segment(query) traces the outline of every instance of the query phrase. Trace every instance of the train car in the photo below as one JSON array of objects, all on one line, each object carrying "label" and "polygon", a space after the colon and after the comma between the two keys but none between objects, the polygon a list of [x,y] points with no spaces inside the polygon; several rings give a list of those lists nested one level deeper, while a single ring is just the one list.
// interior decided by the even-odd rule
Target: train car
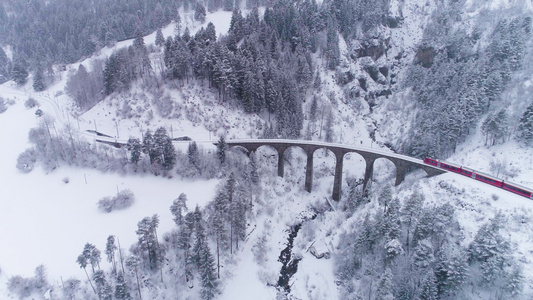
[{"label": "train car", "polygon": [[461,174],[461,167],[457,166],[454,165],[446,162],[440,162],[440,167],[449,171]]},{"label": "train car", "polygon": [[533,191],[532,191],[525,187],[520,186],[516,184],[508,182],[503,182],[502,188],[506,190],[522,196],[526,197],[530,199],[533,199]]},{"label": "train car", "polygon": [[424,163],[435,166],[439,166],[439,162],[437,160],[429,158],[425,158],[424,161]]},{"label": "train car", "polygon": [[528,198],[533,200],[533,189],[521,186],[510,182],[506,182],[503,180],[493,176],[476,171],[472,169],[457,166],[453,164],[446,162],[442,162],[435,159],[425,158],[424,163],[444,169],[448,171],[460,174],[474,179],[503,189],[508,191]]},{"label": "train car", "polygon": [[474,178],[475,174],[474,170],[468,168],[462,167],[461,166],[461,170],[460,174],[468,177]]},{"label": "train car", "polygon": [[486,174],[482,174],[478,172],[475,172],[475,176],[473,178],[479,181],[501,188],[503,184],[503,180],[501,180],[499,179]]}]

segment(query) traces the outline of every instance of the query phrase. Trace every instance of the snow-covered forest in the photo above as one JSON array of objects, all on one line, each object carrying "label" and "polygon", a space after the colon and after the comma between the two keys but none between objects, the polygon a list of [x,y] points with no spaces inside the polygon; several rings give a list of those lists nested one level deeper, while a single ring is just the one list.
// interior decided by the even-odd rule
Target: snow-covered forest
[{"label": "snow-covered forest", "polygon": [[306,152],[292,147],[284,153],[285,176],[277,177],[277,152],[265,146],[252,153],[226,146],[226,139],[283,138],[313,140],[366,147],[422,158],[445,159],[531,188],[533,144],[533,57],[532,20],[533,4],[529,1],[443,0],[222,1],[114,0],[0,0],[0,139],[4,140],[0,164],[0,241],[0,299],[530,299],[533,295],[533,265],[530,261],[533,201],[452,173],[429,178],[422,171],[412,171],[401,184],[395,187],[396,166],[385,159],[377,159],[368,189],[363,190],[365,160],[357,154],[345,155],[341,201],[331,200],[336,158],[330,150],[315,151],[312,192],[304,191]]}]

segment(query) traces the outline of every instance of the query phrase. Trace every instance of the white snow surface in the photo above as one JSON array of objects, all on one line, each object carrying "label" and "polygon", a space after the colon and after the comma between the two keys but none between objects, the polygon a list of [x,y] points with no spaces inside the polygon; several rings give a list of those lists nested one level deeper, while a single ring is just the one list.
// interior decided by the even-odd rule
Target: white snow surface
[{"label": "white snow surface", "polygon": [[[51,282],[59,286],[61,278],[76,277],[83,280],[85,275],[75,261],[87,241],[104,250],[107,236],[112,234],[119,237],[123,250],[136,242],[136,225],[143,217],[159,214],[161,222],[158,232],[162,235],[174,226],[169,209],[172,202],[182,191],[188,195],[188,206],[203,205],[213,198],[217,181],[184,181],[150,176],[125,176],[63,166],[47,175],[39,166],[29,174],[22,174],[15,167],[17,155],[30,146],[26,136],[30,128],[37,126],[39,120],[32,110],[24,108],[23,103],[30,95],[38,100],[45,113],[54,117],[58,128],[70,123],[83,132],[97,125],[98,130],[122,140],[132,136],[139,137],[142,130],[164,126],[175,136],[187,135],[199,141],[211,142],[223,133],[229,138],[256,138],[259,131],[255,125],[261,117],[244,115],[227,103],[219,103],[214,93],[193,83],[178,90],[166,91],[174,100],[191,110],[204,111],[201,120],[190,120],[184,117],[178,122],[156,116],[152,119],[119,119],[116,114],[118,99],[106,99],[76,119],[72,103],[68,96],[61,94],[66,81],[66,72],[62,72],[63,80],[50,87],[43,93],[31,93],[31,80],[23,87],[16,87],[11,81],[0,86],[0,96],[15,101],[0,117],[0,137],[3,146],[0,151],[0,299],[9,299],[5,283],[13,275],[32,276],[36,265],[45,264]],[[233,258],[224,262],[222,294],[219,299],[275,299],[277,292],[271,285],[276,285],[281,265],[277,259],[286,242],[288,228],[296,223],[314,207],[325,205],[325,198],[331,195],[334,167],[334,156],[320,151],[315,152],[315,178],[311,195],[303,190],[305,158],[300,150],[294,149],[295,155],[287,165],[284,179],[271,176],[263,184],[263,193],[255,207],[257,218],[250,221],[249,236]],[[462,176],[450,173],[427,179],[419,172],[413,172],[396,190],[401,200],[416,190],[426,195],[426,205],[450,203],[455,207],[465,235],[465,245],[472,240],[479,227],[501,210],[505,215],[508,223],[503,233],[511,240],[515,255],[522,265],[526,281],[523,300],[531,296],[533,281],[533,264],[530,257],[533,246],[533,202],[525,198]],[[334,254],[341,232],[357,226],[362,220],[347,217],[341,211],[329,211],[303,226],[294,243],[293,253],[302,256],[297,272],[291,280],[292,288],[291,296],[297,299],[339,299],[334,273],[333,259],[317,259],[308,252],[312,243],[319,253],[328,251]],[[448,160],[533,188],[532,151],[512,141],[490,148],[485,147],[479,128]],[[389,134],[401,135],[405,122],[394,118],[394,113],[380,112],[369,118],[369,108],[363,105],[357,114],[341,97],[334,109],[337,140],[344,144],[382,148],[370,139],[369,131],[385,122],[398,123],[397,131]],[[416,0],[394,1],[394,12],[406,19],[416,17],[417,21],[410,22],[391,34],[398,50],[414,56],[414,46],[421,38],[422,30],[420,25],[431,12],[432,6],[426,7]],[[131,189],[136,199],[133,207],[108,214],[98,211],[96,203],[101,197],[114,195],[118,189]],[[194,21],[191,14],[182,14],[182,31],[187,25],[192,34],[211,21],[219,34],[228,31],[231,12],[208,14],[205,24]],[[350,154],[345,157],[343,178],[363,176],[364,162],[359,156]],[[380,159],[375,164],[374,180],[381,183],[393,183],[395,174],[390,162]],[[329,72],[319,63],[323,76],[324,96],[330,92],[338,96],[343,93]],[[263,146],[258,153],[262,153],[260,173],[276,175],[275,160]],[[102,49],[99,54],[80,62],[88,67],[91,60],[107,58],[116,48],[131,45],[131,40],[117,43],[114,47]],[[258,261],[254,252],[258,242],[264,235],[266,252],[264,261]],[[493,9],[507,7],[515,1],[488,1],[485,7]],[[175,24],[171,24],[162,30],[165,36],[175,35]],[[145,38],[146,45],[152,44],[156,36],[154,32]],[[377,199],[373,199],[367,210],[377,205]],[[76,69],[80,63],[67,66],[67,70]],[[480,1],[470,0],[469,5],[476,6]],[[524,7],[531,8],[532,4],[525,1]],[[319,139],[316,131],[311,138]],[[325,107],[328,101],[318,103]],[[69,184],[62,182],[68,176]]]},{"label": "white snow surface", "polygon": [[[105,249],[106,238],[110,235],[117,235],[124,250],[136,241],[136,224],[143,218],[157,213],[160,217],[160,232],[168,232],[174,225],[169,208],[173,201],[182,193],[186,193],[191,207],[204,204],[213,198],[216,180],[191,182],[148,176],[122,176],[114,174],[107,174],[88,169],[77,169],[64,166],[47,175],[40,167],[27,174],[20,173],[15,167],[17,156],[30,146],[27,140],[27,131],[37,125],[37,119],[32,110],[25,109],[20,98],[4,114],[0,115],[0,138],[3,142],[0,158],[0,234],[0,266],[2,278],[14,275],[32,276],[36,266],[44,264],[52,281],[73,276],[80,277],[85,275],[76,263],[76,259],[87,242],[94,244],[100,249]],[[115,195],[118,190],[129,189],[135,194],[135,201],[131,208],[106,214],[98,210],[97,203],[102,197]],[[63,178],[68,178],[70,183],[64,183]]]}]

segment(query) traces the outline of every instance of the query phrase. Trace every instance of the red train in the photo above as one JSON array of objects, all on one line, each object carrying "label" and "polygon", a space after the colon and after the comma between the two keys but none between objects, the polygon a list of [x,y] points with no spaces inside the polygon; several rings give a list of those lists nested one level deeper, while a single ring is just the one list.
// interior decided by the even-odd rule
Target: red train
[{"label": "red train", "polygon": [[528,198],[533,200],[533,190],[513,183],[507,182],[501,179],[467,168],[461,166],[457,166],[446,162],[442,162],[435,159],[425,158],[424,163],[444,169],[448,171],[460,174],[483,182],[503,189]]}]

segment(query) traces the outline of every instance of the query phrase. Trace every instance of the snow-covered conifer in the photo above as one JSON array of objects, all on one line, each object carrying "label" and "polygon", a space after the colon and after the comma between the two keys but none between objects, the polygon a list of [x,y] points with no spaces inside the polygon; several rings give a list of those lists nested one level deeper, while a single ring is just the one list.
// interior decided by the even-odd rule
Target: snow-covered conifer
[{"label": "snow-covered conifer", "polygon": [[182,213],[185,213],[187,210],[186,202],[187,204],[187,198],[186,194],[182,193],[178,196],[178,198],[174,200],[172,206],[171,204],[170,210],[172,214],[174,217],[173,219],[178,227],[182,226],[183,217]]},{"label": "snow-covered conifer", "polygon": [[116,270],[115,251],[117,250],[117,246],[115,244],[115,236],[111,235],[107,238],[106,248],[105,252],[107,257],[107,261],[111,263],[112,263],[113,273],[116,274]]},{"label": "snow-covered conifer", "polygon": [[379,281],[378,284],[376,292],[376,299],[387,300],[393,300],[395,299],[393,293],[393,284],[392,282],[393,276],[390,269],[386,268],[384,272],[383,272]]},{"label": "snow-covered conifer", "polygon": [[128,300],[132,299],[132,298],[129,292],[129,288],[126,282],[122,273],[123,272],[119,272],[116,282],[114,295],[117,300]]},{"label": "snow-covered conifer", "polygon": [[156,35],[155,44],[160,47],[162,47],[164,45],[165,41],[161,28],[159,28],[156,33]]},{"label": "snow-covered conifer", "polygon": [[423,282],[422,285],[420,294],[418,298],[420,300],[437,300],[439,299],[438,294],[438,292],[436,280],[434,273],[430,271]]}]

